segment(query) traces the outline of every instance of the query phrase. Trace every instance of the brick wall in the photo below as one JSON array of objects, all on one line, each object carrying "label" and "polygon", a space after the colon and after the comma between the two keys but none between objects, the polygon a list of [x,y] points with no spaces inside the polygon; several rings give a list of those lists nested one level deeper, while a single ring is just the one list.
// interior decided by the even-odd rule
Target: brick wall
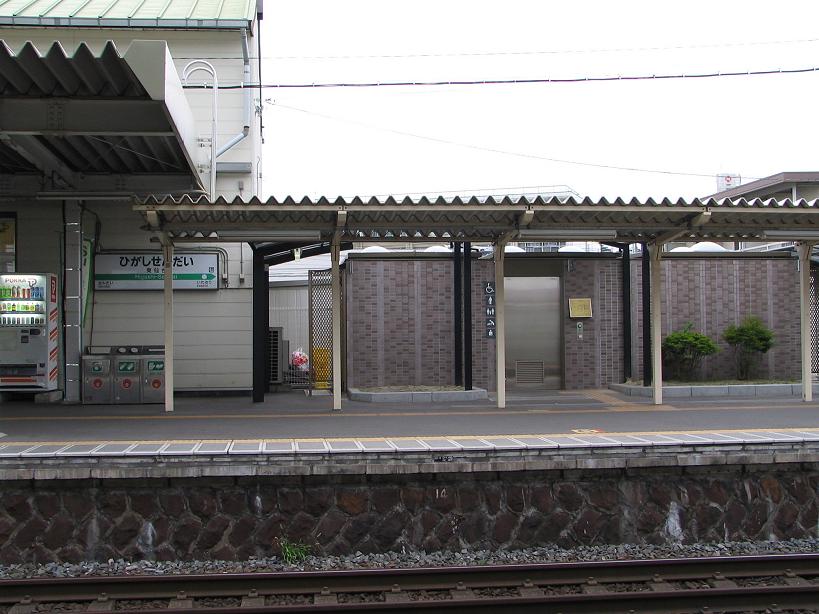
[{"label": "brick wall", "polygon": [[[450,258],[425,258],[387,259],[351,258],[346,262],[345,295],[347,314],[347,387],[363,387],[411,385],[453,385],[454,381],[453,263]],[[472,273],[473,329],[473,386],[495,389],[494,342],[485,338],[482,305],[482,282],[493,280],[493,262],[473,261]]]},{"label": "brick wall", "polygon": [[[565,316],[563,320],[564,334],[564,388],[569,389],[598,388],[623,381],[623,349],[621,281],[622,276],[620,260],[568,259],[564,265],[563,282]],[[569,298],[592,298],[592,318],[568,318],[568,302]],[[577,322],[583,323],[583,339],[578,338]]]},{"label": "brick wall", "polygon": [[[348,386],[359,387],[402,385],[452,385],[454,381],[453,268],[451,258],[423,258],[394,259],[356,258],[348,260],[345,284],[348,319],[347,334]],[[738,324],[749,315],[759,316],[774,331],[776,344],[759,365],[759,377],[790,379],[799,377],[799,293],[796,260],[785,258],[675,258],[662,261],[663,336],[689,322],[719,343],[721,353],[703,362],[703,375],[715,380],[734,377],[731,349],[720,338],[728,324]],[[563,263],[562,276],[563,289],[564,389],[600,388],[623,380],[622,272],[620,259],[567,258]],[[477,260],[473,262],[473,383],[478,387],[495,390],[495,341],[485,338],[482,284],[495,278],[493,261]],[[642,311],[641,261],[632,259],[632,371],[636,379],[642,378]],[[593,318],[580,320],[567,318],[568,298],[592,298]],[[583,338],[578,340],[576,322],[583,321]]]},{"label": "brick wall", "polygon": [[[797,261],[789,258],[713,258],[672,258],[662,262],[662,332],[663,336],[692,322],[694,330],[709,335],[718,345],[721,352],[703,361],[701,375],[710,379],[727,379],[735,377],[733,354],[730,347],[722,339],[723,332],[730,324],[740,324],[747,316],[758,316],[775,333],[775,345],[762,359],[755,374],[759,377],[777,379],[798,379],[800,371],[799,293]],[[635,378],[642,378],[642,310],[641,265],[639,259],[632,262],[633,338],[634,356],[633,365]]]}]

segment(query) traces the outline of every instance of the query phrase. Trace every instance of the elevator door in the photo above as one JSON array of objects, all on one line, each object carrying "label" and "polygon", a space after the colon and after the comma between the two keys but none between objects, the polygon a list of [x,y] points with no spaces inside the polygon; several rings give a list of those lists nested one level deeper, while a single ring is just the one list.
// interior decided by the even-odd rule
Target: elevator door
[{"label": "elevator door", "polygon": [[529,389],[561,389],[560,281],[559,277],[516,277],[505,277],[506,359],[506,380],[508,388]]}]

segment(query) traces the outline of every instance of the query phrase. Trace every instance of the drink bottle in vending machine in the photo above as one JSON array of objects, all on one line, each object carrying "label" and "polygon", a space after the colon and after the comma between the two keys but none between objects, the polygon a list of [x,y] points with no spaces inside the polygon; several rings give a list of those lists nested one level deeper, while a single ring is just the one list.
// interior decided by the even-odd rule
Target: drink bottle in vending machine
[{"label": "drink bottle in vending machine", "polygon": [[60,341],[57,278],[56,274],[34,274],[15,273],[0,275],[0,391],[17,390],[43,391],[56,390],[59,384]]}]

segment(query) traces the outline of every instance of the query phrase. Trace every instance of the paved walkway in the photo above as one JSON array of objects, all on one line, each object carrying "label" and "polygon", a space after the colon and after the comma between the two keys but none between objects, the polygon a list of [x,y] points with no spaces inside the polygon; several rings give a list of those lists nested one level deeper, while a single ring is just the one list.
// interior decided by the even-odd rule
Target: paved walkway
[{"label": "paved walkway", "polygon": [[321,440],[325,448],[335,439],[343,441],[437,439],[484,441],[510,438],[519,442],[532,435],[553,442],[562,437],[589,438],[605,443],[604,437],[626,435],[648,440],[670,436],[678,443],[717,433],[729,438],[758,441],[756,433],[781,434],[785,439],[809,437],[819,430],[819,403],[804,403],[794,397],[767,399],[752,398],[676,399],[660,406],[605,390],[510,394],[506,410],[496,409],[493,400],[445,404],[375,404],[345,401],[343,412],[330,412],[330,396],[306,397],[302,392],[270,394],[262,404],[253,404],[249,397],[177,398],[175,413],[165,413],[161,405],[101,406],[38,405],[26,402],[0,404],[0,443],[9,453],[13,444],[47,443],[52,451],[81,441],[99,445],[113,443],[133,445],[146,442],[169,444],[232,444],[236,442],[288,442],[289,449],[298,450],[300,441]]}]

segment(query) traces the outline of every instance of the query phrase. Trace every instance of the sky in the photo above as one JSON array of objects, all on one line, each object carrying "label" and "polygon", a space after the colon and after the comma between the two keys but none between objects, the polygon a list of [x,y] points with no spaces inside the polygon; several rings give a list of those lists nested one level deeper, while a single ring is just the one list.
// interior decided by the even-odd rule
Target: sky
[{"label": "sky", "polygon": [[[779,172],[818,170],[816,96],[819,91],[819,73],[562,83],[355,87],[264,88],[263,189],[267,197],[510,194],[568,191],[594,198],[702,197],[717,192],[717,173],[740,174],[744,183]],[[261,30],[263,84],[298,84],[561,79],[788,70],[819,67],[819,3],[808,1],[613,2],[609,1],[562,2],[457,0],[369,1],[267,0]]]}]

